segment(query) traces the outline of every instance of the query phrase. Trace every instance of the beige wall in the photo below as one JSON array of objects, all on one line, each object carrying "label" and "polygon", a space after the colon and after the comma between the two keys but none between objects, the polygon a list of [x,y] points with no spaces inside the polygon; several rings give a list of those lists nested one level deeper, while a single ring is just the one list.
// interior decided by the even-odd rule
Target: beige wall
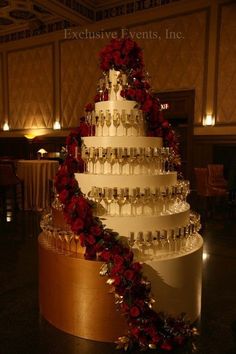
[{"label": "beige wall", "polygon": [[3,75],[2,77],[3,72],[2,63],[3,65],[2,56],[0,53],[0,118],[1,116],[0,120],[0,124],[2,124],[4,112],[3,111]]},{"label": "beige wall", "polygon": [[8,94],[9,100],[9,116],[11,127],[12,129],[47,128],[51,127],[53,122],[53,102],[54,92],[53,59],[52,45],[47,45],[45,46],[41,46],[30,49],[10,52],[8,55],[8,86],[9,90]]},{"label": "beige wall", "polygon": [[236,123],[236,3],[233,3],[229,6],[223,6],[221,14],[220,41],[219,50],[218,73],[217,98],[217,119],[218,123],[223,124],[231,124]]},{"label": "beige wall", "polygon": [[[236,77],[236,50],[235,46],[236,30],[235,22],[236,14],[236,3],[223,0],[183,0],[164,7],[95,24],[87,27],[90,31],[102,28],[109,31],[113,28],[117,29],[129,27],[135,35],[139,32],[157,32],[162,39],[135,39],[143,47],[146,67],[151,76],[153,89],[157,91],[177,91],[187,89],[195,89],[195,134],[208,134],[207,129],[201,127],[202,117],[206,112],[216,114],[217,127],[210,131],[217,134],[225,133],[225,125],[230,124],[231,135],[236,126],[236,112],[235,99]],[[4,120],[3,110],[8,118],[10,126],[17,130],[35,128],[50,133],[54,119],[60,119],[63,127],[67,128],[77,126],[79,117],[83,114],[84,105],[92,100],[96,92],[96,83],[101,73],[98,67],[98,52],[109,40],[64,40],[64,32],[0,45],[0,80],[4,79],[4,84],[0,86],[0,127]],[[166,34],[167,29],[177,34],[181,34],[181,39],[167,39]],[[3,99],[2,87],[4,87],[5,99]]]}]

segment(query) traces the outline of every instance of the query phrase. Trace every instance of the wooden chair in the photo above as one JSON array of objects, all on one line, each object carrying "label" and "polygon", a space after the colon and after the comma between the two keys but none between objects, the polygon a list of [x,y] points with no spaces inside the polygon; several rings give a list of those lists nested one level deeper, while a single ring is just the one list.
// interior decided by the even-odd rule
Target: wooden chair
[{"label": "wooden chair", "polygon": [[221,200],[226,198],[228,194],[227,190],[223,188],[215,187],[214,187],[208,183],[209,179],[208,168],[194,168],[196,180],[196,184],[197,194],[202,200],[203,198],[204,203],[203,205],[205,210],[206,216],[210,216],[214,210],[217,203]]},{"label": "wooden chair", "polygon": [[227,182],[224,177],[224,166],[221,164],[209,164],[208,167],[208,181],[209,185],[216,188],[227,189]]},{"label": "wooden chair", "polygon": [[10,163],[2,162],[0,162],[0,193],[2,204],[3,210],[6,211],[7,209],[7,197],[11,198],[13,193],[14,206],[16,209],[17,205],[17,189],[19,185],[21,192],[21,206],[24,211],[24,182],[19,179],[15,173],[14,164]]}]

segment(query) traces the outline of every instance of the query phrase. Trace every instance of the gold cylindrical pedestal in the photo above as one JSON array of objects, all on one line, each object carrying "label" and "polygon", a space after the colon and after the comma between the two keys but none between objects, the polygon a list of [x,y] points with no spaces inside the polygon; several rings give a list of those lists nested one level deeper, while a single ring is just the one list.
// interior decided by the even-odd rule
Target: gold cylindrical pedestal
[{"label": "gold cylindrical pedestal", "polygon": [[61,254],[47,244],[46,237],[43,233],[39,236],[39,289],[40,311],[43,316],[52,324],[56,327],[66,332],[82,338],[106,342],[113,342],[121,335],[125,334],[127,331],[126,321],[116,309],[113,294],[109,292],[109,287],[106,283],[107,278],[99,276],[99,273],[102,262],[85,260],[82,256],[75,256],[67,254]]}]

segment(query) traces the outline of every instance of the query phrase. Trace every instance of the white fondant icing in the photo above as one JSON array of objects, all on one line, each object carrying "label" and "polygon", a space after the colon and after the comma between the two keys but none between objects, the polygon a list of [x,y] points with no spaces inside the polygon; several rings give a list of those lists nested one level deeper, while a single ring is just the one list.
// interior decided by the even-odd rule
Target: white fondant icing
[{"label": "white fondant icing", "polygon": [[174,213],[169,215],[151,216],[109,216],[111,217],[105,216],[103,219],[105,224],[107,228],[110,228],[117,232],[122,236],[129,237],[131,232],[137,233],[141,231],[146,232],[150,231],[153,232],[157,230],[168,229],[168,230],[180,227],[183,227],[189,223],[189,213],[190,211],[188,206],[185,211]]},{"label": "white fondant icing", "polygon": [[115,187],[120,188],[133,188],[140,187],[140,189],[149,187],[152,190],[156,190],[154,189],[166,186],[171,186],[176,184],[177,180],[177,176],[176,172],[168,172],[170,173],[161,174],[153,176],[143,175],[107,175],[109,174],[103,175],[90,174],[76,173],[75,176],[77,181],[82,192],[87,195],[89,191],[91,191],[92,186],[94,186],[102,188],[106,187],[113,188]]},{"label": "white fondant icing", "polygon": [[152,288],[151,291],[155,301],[153,308],[158,312],[164,309],[168,313],[174,316],[177,316],[181,313],[186,313],[187,319],[193,322],[199,318],[201,309],[202,258],[203,241],[201,235],[196,235],[196,240],[194,245],[189,252],[181,253],[173,253],[163,257],[161,259],[154,261],[146,261],[143,265],[143,273],[151,283]]},{"label": "white fondant icing", "polygon": [[126,100],[122,101],[108,100],[110,101],[106,101],[96,102],[95,105],[95,111],[97,115],[100,111],[106,112],[104,111],[108,110],[112,112],[115,110],[116,110],[120,113],[122,113],[122,109],[126,111],[126,113],[130,113],[131,110],[138,107],[138,105],[136,101],[130,101]]},{"label": "white fondant icing", "polygon": [[111,147],[127,147],[125,148],[134,147],[138,148],[144,147],[161,148],[162,146],[162,138],[158,137],[130,137],[126,136],[120,137],[121,136],[105,137],[96,137],[92,136],[94,137],[83,137],[83,141],[86,147],[104,147],[102,148]]}]

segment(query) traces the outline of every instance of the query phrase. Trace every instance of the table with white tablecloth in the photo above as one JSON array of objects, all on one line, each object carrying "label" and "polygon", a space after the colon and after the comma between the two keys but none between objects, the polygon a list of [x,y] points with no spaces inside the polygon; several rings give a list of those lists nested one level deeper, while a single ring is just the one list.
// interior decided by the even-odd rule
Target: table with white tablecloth
[{"label": "table with white tablecloth", "polygon": [[17,174],[20,179],[24,180],[25,198],[25,210],[40,210],[48,208],[50,206],[49,181],[54,178],[59,166],[59,162],[51,160],[19,160],[17,163]]}]

